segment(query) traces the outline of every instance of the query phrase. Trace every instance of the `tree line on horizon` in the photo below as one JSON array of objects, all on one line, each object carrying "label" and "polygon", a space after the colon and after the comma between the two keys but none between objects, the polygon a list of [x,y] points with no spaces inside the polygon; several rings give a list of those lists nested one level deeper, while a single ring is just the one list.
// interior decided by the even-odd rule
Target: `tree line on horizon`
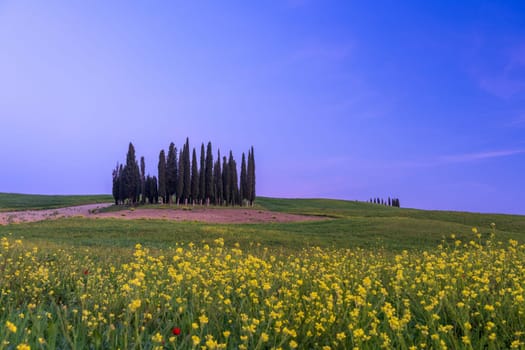
[{"label": "tree line on horizon", "polygon": [[383,200],[385,199],[377,197],[375,198],[370,198],[369,202],[375,204],[386,205],[384,206],[400,207],[400,203],[399,198],[394,198],[388,197],[388,200]]},{"label": "tree line on horizon", "polygon": [[144,157],[140,157],[140,167],[137,161],[133,144],[129,143],[125,164],[118,164],[112,173],[113,184],[112,192],[116,205],[133,205],[151,203],[204,205],[253,205],[256,196],[255,185],[255,162],[253,145],[249,150],[247,158],[243,152],[240,170],[240,177],[237,169],[237,164],[230,149],[229,157],[221,156],[220,150],[217,151],[217,158],[214,162],[212,145],[209,141],[206,148],[201,143],[200,158],[198,162],[196,149],[192,148],[191,157],[188,137],[179,153],[173,141],[169,146],[167,156],[164,150],[160,150],[157,171],[157,176],[146,175]]}]

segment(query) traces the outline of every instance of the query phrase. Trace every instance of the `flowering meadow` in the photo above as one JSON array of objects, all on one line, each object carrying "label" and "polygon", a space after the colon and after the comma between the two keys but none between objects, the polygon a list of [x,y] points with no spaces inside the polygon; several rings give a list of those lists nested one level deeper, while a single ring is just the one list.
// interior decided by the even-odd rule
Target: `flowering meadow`
[{"label": "flowering meadow", "polygon": [[404,251],[397,254],[384,250],[309,248],[288,254],[256,245],[226,247],[222,238],[217,239],[211,244],[181,244],[168,248],[152,250],[138,244],[126,255],[102,258],[95,250],[50,248],[39,249],[9,236],[0,238],[0,349],[310,349],[525,349],[525,246],[513,240],[503,243],[496,242],[493,235],[485,238],[473,228],[472,240],[460,241],[452,234],[440,246],[428,251]]}]

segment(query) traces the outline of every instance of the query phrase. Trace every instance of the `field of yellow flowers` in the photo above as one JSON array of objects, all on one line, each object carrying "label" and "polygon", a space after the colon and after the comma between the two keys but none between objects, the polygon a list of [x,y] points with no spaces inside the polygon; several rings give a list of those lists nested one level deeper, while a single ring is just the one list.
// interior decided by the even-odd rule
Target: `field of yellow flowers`
[{"label": "field of yellow flowers", "polygon": [[484,239],[474,228],[471,241],[463,242],[451,236],[435,249],[428,251],[405,251],[399,254],[379,250],[307,248],[298,253],[283,254],[258,245],[226,247],[222,238],[211,244],[181,244],[175,247],[152,251],[138,244],[128,256],[102,257],[92,251],[29,247],[25,242],[8,237],[0,238],[0,349],[334,349],[481,349],[525,348],[525,247],[512,240],[506,243],[496,243],[493,238]]}]

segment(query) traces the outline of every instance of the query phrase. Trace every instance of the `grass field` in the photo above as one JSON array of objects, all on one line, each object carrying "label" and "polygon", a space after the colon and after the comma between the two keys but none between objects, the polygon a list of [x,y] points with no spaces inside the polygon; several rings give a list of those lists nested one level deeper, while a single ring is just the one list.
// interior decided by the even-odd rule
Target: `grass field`
[{"label": "grass field", "polygon": [[72,218],[0,227],[0,349],[96,349],[111,348],[134,349],[393,349],[525,349],[525,244],[525,216],[498,215],[392,208],[364,203],[326,200],[294,200],[259,198],[255,208],[328,217],[323,222],[216,225],[193,222]]},{"label": "grass field", "polygon": [[16,237],[24,237],[26,240],[76,246],[125,247],[131,248],[137,243],[145,244],[153,248],[171,246],[177,243],[200,242],[210,242],[217,238],[224,238],[226,245],[231,247],[237,242],[242,244],[259,243],[269,247],[296,250],[311,246],[350,248],[354,247],[369,248],[381,248],[391,251],[399,251],[405,249],[430,249],[435,247],[447,236],[453,233],[460,239],[468,239],[472,227],[477,226],[485,236],[489,234],[491,223],[496,223],[499,238],[503,240],[514,239],[522,242],[525,237],[525,216],[500,215],[439,211],[429,211],[387,207],[360,202],[314,199],[283,199],[259,198],[255,210],[263,209],[301,214],[326,216],[329,220],[312,222],[221,225],[192,222],[174,222],[163,220],[137,220],[131,221],[112,219],[101,219],[93,220],[76,218],[12,225],[4,228],[0,227],[0,234],[10,232]]},{"label": "grass field", "polygon": [[113,202],[112,196],[108,195],[34,195],[7,193],[0,193],[0,211],[11,211],[37,209],[53,209],[63,207],[97,203],[104,203]]}]

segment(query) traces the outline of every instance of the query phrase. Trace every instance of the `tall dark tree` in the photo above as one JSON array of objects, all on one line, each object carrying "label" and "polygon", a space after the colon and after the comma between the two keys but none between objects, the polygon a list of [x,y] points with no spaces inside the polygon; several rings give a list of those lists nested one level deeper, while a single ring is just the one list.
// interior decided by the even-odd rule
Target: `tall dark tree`
[{"label": "tall dark tree", "polygon": [[223,205],[224,200],[223,189],[223,179],[221,169],[221,161],[220,150],[218,150],[218,154],[217,159],[214,166],[214,176],[213,176],[215,184],[215,204],[219,205]]},{"label": "tall dark tree", "polygon": [[166,201],[171,204],[173,196],[176,196],[177,184],[178,169],[177,162],[177,150],[173,142],[170,143],[168,153],[166,165],[166,187],[168,199]]},{"label": "tall dark tree", "polygon": [[205,200],[208,205],[213,200],[213,163],[212,146],[211,142],[208,142],[206,153],[205,170]]},{"label": "tall dark tree", "polygon": [[145,165],[145,160],[143,155],[140,160],[140,189],[141,187],[140,194],[140,200],[143,205],[146,201],[146,184]]},{"label": "tall dark tree", "polygon": [[200,157],[200,162],[199,191],[199,200],[201,205],[202,205],[204,200],[205,200],[205,148],[204,143],[201,144]]},{"label": "tall dark tree", "polygon": [[152,182],[151,187],[153,198],[153,202],[151,203],[158,203],[159,201],[159,196],[157,182],[157,177],[153,176],[152,178]]},{"label": "tall dark tree", "polygon": [[124,165],[122,164],[120,164],[119,171],[119,204],[124,204],[124,203],[126,199],[126,194],[124,176]]},{"label": "tall dark tree", "polygon": [[120,186],[121,176],[121,171],[122,167],[117,163],[116,167],[113,171],[112,176],[113,183],[112,181],[112,193],[115,201],[115,205],[121,204],[120,203],[120,198],[121,200],[120,191],[121,184]]},{"label": "tall dark tree", "polygon": [[162,199],[164,204],[166,204],[168,199],[167,190],[166,177],[167,179],[166,168],[166,159],[164,150],[161,150],[159,155],[158,170],[158,193],[159,195]]},{"label": "tall dark tree", "polygon": [[184,160],[183,151],[181,148],[179,155],[179,159],[178,163],[179,163],[178,169],[179,171],[179,175],[177,178],[177,192],[176,190],[177,196],[177,203],[182,204],[183,202],[183,198],[182,200],[184,189],[184,175],[183,177],[184,171]]},{"label": "tall dark tree", "polygon": [[252,146],[248,156],[247,182],[248,192],[248,200],[250,201],[250,205],[254,206],[253,205],[256,195],[256,187],[255,164],[254,150],[253,146]]},{"label": "tall dark tree", "polygon": [[184,161],[183,159],[184,165],[184,170],[183,174],[184,178],[184,185],[183,196],[185,204],[187,204],[191,194],[191,172],[190,153],[189,138],[187,138],[184,147]]},{"label": "tall dark tree", "polygon": [[148,203],[152,204],[153,203],[152,188],[152,179],[150,175],[148,174],[145,180],[144,194],[144,198],[147,199]]},{"label": "tall dark tree", "polygon": [[135,153],[135,149],[132,143],[130,142],[126,159],[126,163],[124,173],[124,177],[126,196],[131,204],[136,204],[138,197],[138,193],[140,189],[140,172]]},{"label": "tall dark tree", "polygon": [[199,179],[200,181],[199,174],[196,152],[195,147],[193,150],[192,156],[191,187],[191,199],[193,206],[197,201],[198,203],[200,186]]},{"label": "tall dark tree", "polygon": [[239,194],[241,205],[244,204],[244,201],[249,199],[248,198],[249,189],[248,191],[247,167],[246,164],[245,153],[242,153],[242,157],[241,168]]},{"label": "tall dark tree", "polygon": [[230,181],[231,179],[229,173],[229,168],[226,157],[224,155],[223,160],[222,175],[223,185],[223,189],[224,201],[226,205],[230,205],[230,198],[231,192],[230,190],[231,186]]},{"label": "tall dark tree", "polygon": [[229,157],[229,162],[228,164],[229,168],[230,184],[230,191],[231,205],[235,205],[239,203],[239,195],[238,180],[236,163],[233,157],[233,154],[231,150],[230,152]]}]

